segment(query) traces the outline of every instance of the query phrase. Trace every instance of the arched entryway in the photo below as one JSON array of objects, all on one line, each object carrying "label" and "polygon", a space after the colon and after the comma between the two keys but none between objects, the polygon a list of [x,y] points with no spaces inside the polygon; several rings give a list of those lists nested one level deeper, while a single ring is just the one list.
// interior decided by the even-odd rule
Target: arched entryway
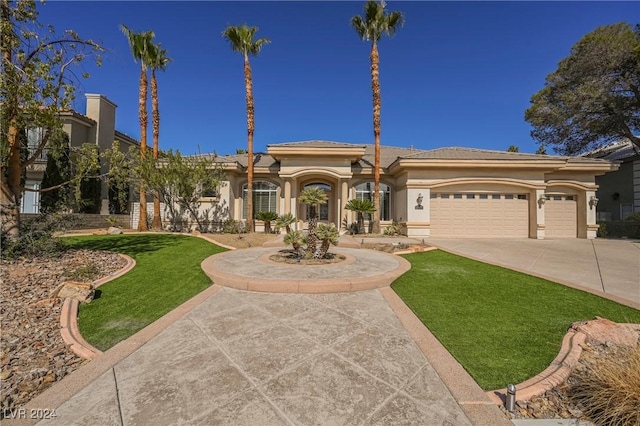
[{"label": "arched entryway", "polygon": [[[300,192],[306,189],[313,188],[318,188],[324,191],[327,196],[327,203],[319,205],[317,209],[319,223],[333,223],[338,226],[334,211],[335,203],[334,188],[332,184],[326,181],[314,180],[302,184],[300,188]],[[298,216],[303,222],[303,228],[307,230],[309,218],[309,206],[300,202],[298,203],[297,212]]]}]

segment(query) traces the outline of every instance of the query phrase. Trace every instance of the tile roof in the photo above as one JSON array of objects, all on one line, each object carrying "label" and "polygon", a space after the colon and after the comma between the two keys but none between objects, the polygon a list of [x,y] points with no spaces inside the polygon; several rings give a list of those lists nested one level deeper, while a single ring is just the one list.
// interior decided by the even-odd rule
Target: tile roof
[{"label": "tile roof", "polygon": [[305,141],[289,142],[273,144],[268,144],[267,147],[295,147],[318,148],[354,148],[359,147],[361,148],[366,146],[366,144],[358,144],[338,142],[334,141],[318,140],[308,140],[310,141]]},{"label": "tile roof", "polygon": [[640,155],[640,149],[627,138],[626,138],[613,142],[584,154],[583,157],[598,158],[605,159],[611,161],[619,161],[639,155]]}]

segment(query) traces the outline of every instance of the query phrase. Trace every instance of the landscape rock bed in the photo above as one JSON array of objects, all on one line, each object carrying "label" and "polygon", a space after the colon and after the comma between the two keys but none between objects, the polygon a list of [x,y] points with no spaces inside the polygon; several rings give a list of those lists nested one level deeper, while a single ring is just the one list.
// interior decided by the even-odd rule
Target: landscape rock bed
[{"label": "landscape rock bed", "polygon": [[59,257],[48,259],[35,259],[1,260],[2,273],[2,284],[0,288],[0,324],[2,332],[0,336],[0,417],[4,417],[8,412],[22,406],[43,391],[88,361],[78,357],[66,347],[60,333],[60,314],[63,300],[51,297],[55,290],[62,282],[73,279],[90,281],[113,274],[125,266],[126,261],[116,253],[81,250],[70,250]]},{"label": "landscape rock bed", "polygon": [[270,256],[269,260],[276,262],[291,264],[308,265],[320,265],[338,263],[346,260],[346,256],[334,253],[327,253],[325,258],[313,259],[307,259],[299,257],[293,250],[280,250],[279,252]]}]

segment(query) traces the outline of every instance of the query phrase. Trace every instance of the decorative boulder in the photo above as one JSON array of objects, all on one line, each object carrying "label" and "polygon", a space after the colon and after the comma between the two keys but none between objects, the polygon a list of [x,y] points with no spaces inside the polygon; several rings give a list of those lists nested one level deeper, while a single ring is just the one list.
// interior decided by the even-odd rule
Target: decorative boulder
[{"label": "decorative boulder", "polygon": [[123,233],[122,229],[115,227],[109,227],[107,232],[111,235],[116,235],[123,234]]},{"label": "decorative boulder", "polygon": [[95,294],[95,290],[93,285],[89,283],[78,282],[74,281],[65,281],[53,292],[53,297],[62,298],[70,298],[78,300],[81,303],[89,303],[93,298]]}]

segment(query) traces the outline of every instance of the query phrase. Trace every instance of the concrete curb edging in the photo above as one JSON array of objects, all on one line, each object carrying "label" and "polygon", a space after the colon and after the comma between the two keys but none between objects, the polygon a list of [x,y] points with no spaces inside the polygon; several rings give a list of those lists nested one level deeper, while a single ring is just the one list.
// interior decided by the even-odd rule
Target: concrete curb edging
[{"label": "concrete curb edging", "polygon": [[[63,303],[61,311],[60,322],[61,327],[60,332],[64,342],[71,351],[80,357],[86,359],[93,359],[102,354],[103,352],[89,344],[82,336],[79,330],[78,323],[78,313],[79,303],[77,299],[66,298]],[[134,259],[126,255],[118,253],[121,258],[125,259],[126,263],[123,268],[112,274],[92,282],[95,289],[106,283],[122,276],[135,267],[136,263]]]},{"label": "concrete curb edging", "polygon": [[[582,345],[586,342],[587,338],[586,334],[570,329],[564,336],[560,350],[556,357],[547,368],[537,375],[521,383],[516,385],[516,399],[525,401],[542,394],[565,381],[569,376],[574,366],[577,364],[582,352]],[[506,400],[506,388],[495,390],[486,392],[487,396],[498,405],[503,405]]]},{"label": "concrete curb edging", "polygon": [[422,352],[472,424],[477,425],[514,426],[502,412],[456,360],[390,287],[384,287],[379,290],[411,337]]}]

